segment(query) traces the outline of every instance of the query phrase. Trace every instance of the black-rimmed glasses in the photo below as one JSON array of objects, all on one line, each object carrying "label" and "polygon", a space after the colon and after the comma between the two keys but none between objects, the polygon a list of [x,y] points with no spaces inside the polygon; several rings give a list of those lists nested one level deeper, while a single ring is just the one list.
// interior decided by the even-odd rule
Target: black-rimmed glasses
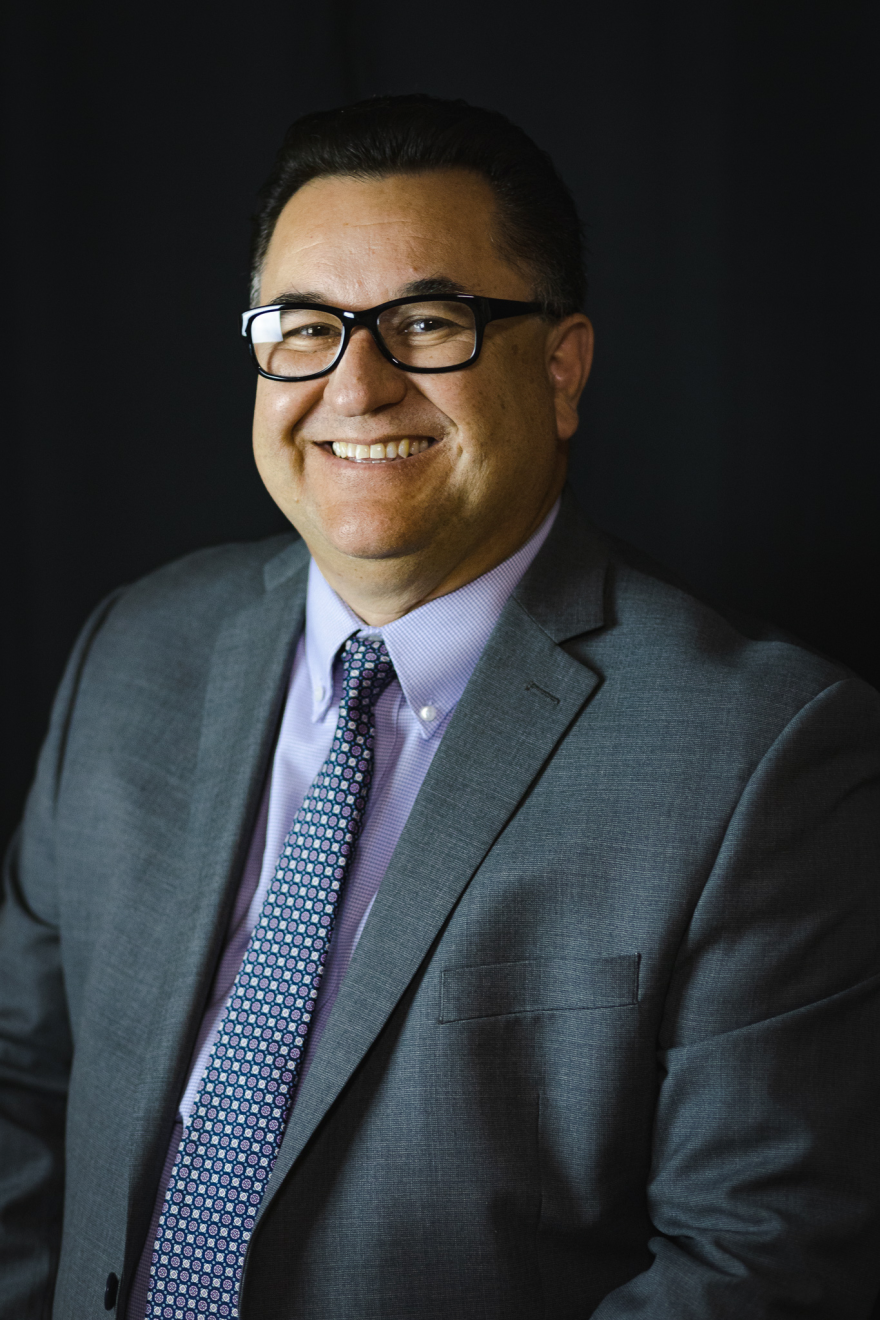
[{"label": "black-rimmed glasses", "polygon": [[284,302],[253,309],[242,315],[242,334],[246,337],[257,371],[269,380],[304,381],[327,375],[338,364],[356,327],[367,328],[384,358],[405,372],[434,373],[457,371],[475,361],[480,353],[485,327],[492,320],[543,313],[542,304],[461,294],[442,297],[410,296],[393,300],[359,312],[316,303]]}]

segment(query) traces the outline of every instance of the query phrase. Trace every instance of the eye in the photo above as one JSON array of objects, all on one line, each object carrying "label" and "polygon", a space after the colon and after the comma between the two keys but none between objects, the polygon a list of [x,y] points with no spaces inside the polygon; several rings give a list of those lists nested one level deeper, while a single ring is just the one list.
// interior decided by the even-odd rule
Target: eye
[{"label": "eye", "polygon": [[438,317],[419,316],[402,325],[403,333],[425,334],[453,328],[452,323],[445,319]]},{"label": "eye", "polygon": [[336,336],[339,332],[335,327],[320,323],[313,323],[298,326],[285,331],[285,339],[297,338],[304,339],[316,339]]}]

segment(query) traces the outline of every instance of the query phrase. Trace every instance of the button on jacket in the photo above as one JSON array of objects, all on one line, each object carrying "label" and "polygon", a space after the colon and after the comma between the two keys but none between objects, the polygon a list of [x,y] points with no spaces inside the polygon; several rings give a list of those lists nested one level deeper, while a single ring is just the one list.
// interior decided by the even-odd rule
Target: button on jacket
[{"label": "button on jacket", "polygon": [[[582,1320],[863,1319],[877,1285],[878,1105],[876,1044],[880,1031],[880,698],[845,670],[784,641],[736,627],[587,526],[568,496],[545,543],[505,606],[443,736],[394,851],[294,1107],[246,1258],[240,1305],[243,1320]],[[68,667],[11,869],[0,935],[0,1121],[4,1146],[0,1318],[44,1316],[73,1320],[102,1313],[109,1276],[119,1276],[117,1308],[124,1309],[271,762],[305,605],[309,555],[295,538],[196,554],[115,595],[90,621]]]}]

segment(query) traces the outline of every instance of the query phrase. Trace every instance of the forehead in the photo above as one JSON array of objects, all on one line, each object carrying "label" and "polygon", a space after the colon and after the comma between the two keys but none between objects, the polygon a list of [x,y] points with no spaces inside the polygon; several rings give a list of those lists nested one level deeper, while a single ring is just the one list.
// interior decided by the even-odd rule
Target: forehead
[{"label": "forehead", "polygon": [[263,270],[261,301],[269,301],[291,292],[318,294],[323,300],[367,306],[398,296],[398,291],[415,280],[441,278],[458,284],[463,291],[503,297],[530,297],[529,281],[504,256],[497,239],[496,204],[490,185],[478,175],[462,170],[432,171],[419,174],[393,175],[377,179],[332,176],[311,181],[292,196],[281,213],[269,245]]}]

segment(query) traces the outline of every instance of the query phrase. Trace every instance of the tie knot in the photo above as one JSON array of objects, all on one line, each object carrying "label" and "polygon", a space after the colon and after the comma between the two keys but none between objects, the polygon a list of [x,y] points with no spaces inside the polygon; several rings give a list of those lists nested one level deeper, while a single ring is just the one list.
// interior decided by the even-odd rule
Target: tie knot
[{"label": "tie knot", "polygon": [[349,707],[356,705],[362,712],[372,709],[394,676],[394,668],[385,644],[381,639],[351,637],[346,643],[342,651],[343,674],[343,702]]}]

